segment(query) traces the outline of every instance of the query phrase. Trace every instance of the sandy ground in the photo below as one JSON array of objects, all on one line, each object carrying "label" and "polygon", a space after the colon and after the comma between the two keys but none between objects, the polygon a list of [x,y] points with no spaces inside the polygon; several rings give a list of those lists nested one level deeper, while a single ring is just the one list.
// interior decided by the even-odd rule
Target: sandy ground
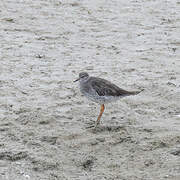
[{"label": "sandy ground", "polygon": [[[128,1],[118,0],[81,0],[77,1],[43,0],[0,0],[0,11],[0,180],[117,180],[180,180],[180,174],[180,0],[132,0]],[[97,76],[110,80],[124,89],[131,90],[145,89],[142,93],[136,96],[125,98],[115,103],[108,104],[103,115],[100,127],[95,131],[85,128],[95,120],[99,112],[99,105],[90,102],[81,95],[78,88],[78,83],[71,83],[77,78],[80,71],[87,71],[90,75]]]}]

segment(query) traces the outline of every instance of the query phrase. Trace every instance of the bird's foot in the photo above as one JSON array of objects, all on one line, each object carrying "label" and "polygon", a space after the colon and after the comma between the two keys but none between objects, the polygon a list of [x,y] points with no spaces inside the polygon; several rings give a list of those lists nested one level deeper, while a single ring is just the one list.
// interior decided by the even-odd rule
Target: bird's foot
[{"label": "bird's foot", "polygon": [[99,121],[96,121],[94,126],[95,130],[99,125],[100,124]]},{"label": "bird's foot", "polygon": [[100,122],[95,121],[97,122],[92,122],[88,123],[88,126],[86,126],[86,129],[94,128],[95,129],[98,127],[99,123]]},{"label": "bird's foot", "polygon": [[87,129],[95,128],[94,127],[94,125],[90,125],[88,126],[84,127]]},{"label": "bird's foot", "polygon": [[93,121],[91,121],[87,123],[86,129],[89,129],[94,127],[95,122]]}]

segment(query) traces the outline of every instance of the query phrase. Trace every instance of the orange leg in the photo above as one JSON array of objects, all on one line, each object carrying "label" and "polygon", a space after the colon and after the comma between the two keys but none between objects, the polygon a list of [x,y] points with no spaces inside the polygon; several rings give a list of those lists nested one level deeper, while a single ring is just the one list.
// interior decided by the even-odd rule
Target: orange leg
[{"label": "orange leg", "polygon": [[101,105],[100,113],[97,119],[95,127],[97,127],[97,126],[100,122],[100,120],[105,108],[104,104]]}]

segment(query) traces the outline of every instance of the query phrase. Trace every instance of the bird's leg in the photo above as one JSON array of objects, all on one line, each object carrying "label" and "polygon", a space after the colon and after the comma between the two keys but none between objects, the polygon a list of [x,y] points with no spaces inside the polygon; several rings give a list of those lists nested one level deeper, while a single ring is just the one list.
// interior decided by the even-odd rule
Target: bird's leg
[{"label": "bird's leg", "polygon": [[105,108],[104,104],[101,105],[100,113],[98,117],[96,122],[95,127],[97,127],[97,126],[100,122],[100,120]]}]

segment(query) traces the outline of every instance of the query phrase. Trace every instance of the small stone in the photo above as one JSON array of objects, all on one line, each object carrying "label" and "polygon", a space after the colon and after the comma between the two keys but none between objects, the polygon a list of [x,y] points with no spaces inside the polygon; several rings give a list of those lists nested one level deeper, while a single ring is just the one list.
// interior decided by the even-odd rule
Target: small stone
[{"label": "small stone", "polygon": [[177,156],[180,156],[180,148],[177,148],[172,150],[171,149],[170,154]]},{"label": "small stone", "polygon": [[96,138],[96,140],[100,142],[104,142],[105,140],[105,138]]},{"label": "small stone", "polygon": [[81,165],[85,171],[86,170],[91,171],[93,165],[95,160],[96,160],[93,156],[90,156],[86,157],[83,161],[82,163],[81,161]]},{"label": "small stone", "polygon": [[178,48],[172,48],[172,49],[174,53],[177,49]]},{"label": "small stone", "polygon": [[113,120],[117,118],[113,116],[111,119]]},{"label": "small stone", "polygon": [[44,58],[45,56],[41,54],[37,54],[36,57],[37,58]]},{"label": "small stone", "polygon": [[7,21],[8,22],[14,22],[14,19],[12,18],[4,18],[3,20]]},{"label": "small stone", "polygon": [[145,166],[149,167],[151,165],[155,164],[153,160],[149,159],[150,160],[147,160],[144,162]]}]

